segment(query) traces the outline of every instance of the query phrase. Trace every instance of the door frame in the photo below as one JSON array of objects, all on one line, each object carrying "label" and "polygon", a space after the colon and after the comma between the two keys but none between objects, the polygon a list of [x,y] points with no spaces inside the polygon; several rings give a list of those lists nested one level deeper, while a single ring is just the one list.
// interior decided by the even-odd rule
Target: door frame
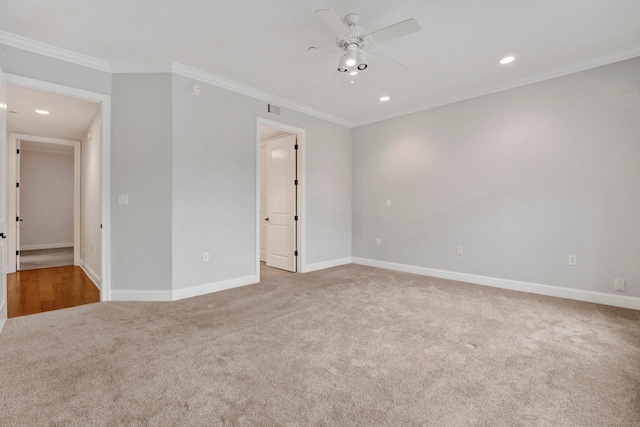
[{"label": "door frame", "polygon": [[298,151],[297,155],[298,187],[297,201],[298,215],[298,220],[296,224],[296,236],[298,252],[299,254],[296,260],[296,272],[306,272],[306,131],[307,130],[258,116],[256,124],[256,204],[255,208],[256,228],[256,244],[255,255],[256,259],[255,270],[256,277],[260,280],[260,174],[261,170],[260,163],[260,127],[265,126],[277,129],[297,136]]},{"label": "door frame", "polygon": [[[101,207],[100,212],[102,229],[101,236],[101,265],[99,278],[100,282],[100,301],[111,301],[111,239],[110,193],[111,127],[111,96],[104,94],[35,79],[13,74],[5,73],[7,84],[59,94],[98,103],[100,104],[101,134],[100,169],[100,195]],[[5,267],[7,267],[7,260],[5,256]]]},{"label": "door frame", "polygon": [[[19,182],[18,169],[19,158],[17,152],[18,142],[23,141],[37,142],[55,145],[71,146],[75,149],[73,153],[74,159],[74,205],[73,209],[74,221],[73,233],[74,253],[74,266],[80,266],[81,225],[80,212],[81,174],[81,142],[77,140],[55,138],[36,136],[25,134],[9,133],[9,152],[7,158],[8,162],[8,171],[7,178],[8,182]],[[11,220],[6,222],[15,224],[7,233],[9,250],[6,256],[7,260],[7,274],[15,272],[17,265],[18,238],[17,227],[19,225],[15,219],[18,215],[17,196],[17,191],[16,186],[9,185],[7,195],[8,200],[6,216]]]}]

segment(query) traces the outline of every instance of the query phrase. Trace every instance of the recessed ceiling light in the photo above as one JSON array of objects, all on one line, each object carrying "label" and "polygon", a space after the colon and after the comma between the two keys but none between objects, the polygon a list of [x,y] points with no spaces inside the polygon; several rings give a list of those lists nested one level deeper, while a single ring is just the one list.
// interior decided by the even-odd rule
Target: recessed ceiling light
[{"label": "recessed ceiling light", "polygon": [[380,101],[385,102],[389,101],[390,99],[390,97],[388,96],[382,96],[381,98],[380,96]]},{"label": "recessed ceiling light", "polygon": [[39,114],[46,115],[50,114],[49,111],[38,109],[36,109],[35,112]]},{"label": "recessed ceiling light", "polygon": [[503,58],[498,62],[503,65],[508,64],[514,61],[515,59],[516,58],[512,56],[508,56]]},{"label": "recessed ceiling light", "polygon": [[352,80],[349,82],[352,83],[352,84],[356,82]]},{"label": "recessed ceiling light", "polygon": [[356,71],[352,71],[348,74],[351,76],[354,76],[358,74],[358,72]]}]

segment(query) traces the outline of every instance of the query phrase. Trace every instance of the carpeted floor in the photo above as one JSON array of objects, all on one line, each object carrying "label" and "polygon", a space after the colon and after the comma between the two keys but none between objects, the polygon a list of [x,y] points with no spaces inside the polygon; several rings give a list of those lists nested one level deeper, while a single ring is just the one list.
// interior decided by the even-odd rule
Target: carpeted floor
[{"label": "carpeted floor", "polygon": [[284,270],[267,266],[265,262],[260,262],[260,276],[261,280],[270,279],[288,275],[295,274],[291,272]]},{"label": "carpeted floor", "polygon": [[20,271],[66,266],[74,265],[74,247],[67,247],[65,248],[44,249],[34,250],[26,250],[20,251]]},{"label": "carpeted floor", "polygon": [[90,426],[301,425],[334,426],[640,426],[640,312],[478,286],[360,266],[350,265],[322,271],[266,279],[260,284],[170,303],[101,303],[8,320],[0,339],[0,426]]}]

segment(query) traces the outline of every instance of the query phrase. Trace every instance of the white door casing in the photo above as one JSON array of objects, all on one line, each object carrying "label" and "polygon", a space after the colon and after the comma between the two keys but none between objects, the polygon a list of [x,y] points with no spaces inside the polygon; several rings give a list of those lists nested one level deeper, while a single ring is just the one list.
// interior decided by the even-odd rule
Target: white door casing
[{"label": "white door casing", "polygon": [[[19,184],[16,187],[16,231],[16,246],[16,271],[20,271],[20,259],[21,261],[20,252],[20,242],[21,222],[22,222],[20,205],[21,207],[21,198],[20,200],[21,193],[20,189]],[[17,154],[16,159],[15,165],[16,175],[16,183],[19,183],[21,178],[20,171],[21,164],[20,160],[20,156],[21,155]],[[20,140],[16,140],[16,145],[17,153],[20,153]]]},{"label": "white door casing", "polygon": [[6,122],[7,106],[7,84],[1,68],[0,69],[0,233],[2,233],[0,240],[0,332],[2,332],[7,316],[7,293],[5,267],[5,243],[6,231],[5,208],[6,204],[5,199],[6,192],[5,183],[5,162],[7,150],[6,134],[7,134]]},{"label": "white door casing", "polygon": [[111,219],[110,215],[111,195],[110,187],[111,131],[111,96],[72,87],[12,74],[7,74],[6,78],[10,84],[87,100],[101,103],[100,113],[101,121],[100,174],[101,248],[101,271],[99,279],[100,285],[101,301],[111,301],[111,235],[110,231]]},{"label": "white door casing", "polygon": [[296,209],[296,186],[294,182],[296,178],[296,135],[289,135],[267,143],[267,180],[268,184],[267,211],[267,219],[266,265],[292,272],[296,272],[296,257],[294,253],[296,246],[296,223],[295,219]]},{"label": "white door casing", "polygon": [[[80,266],[81,226],[80,220],[81,210],[81,141],[58,138],[45,137],[23,134],[9,133],[9,154],[7,158],[9,165],[7,176],[11,182],[20,182],[20,153],[20,141],[28,141],[48,144],[70,146],[74,148],[74,206],[73,210],[74,220],[74,266]],[[6,258],[7,262],[7,272],[12,273],[20,270],[20,256],[16,254],[20,253],[20,222],[16,220],[15,225],[15,233],[9,233],[8,238],[9,247],[14,247],[16,255],[8,253]],[[8,189],[7,196],[10,199],[6,210],[10,217],[20,218],[20,187],[15,186]]]},{"label": "white door casing", "polygon": [[267,191],[268,185],[267,162],[267,149],[266,151],[267,143],[265,142],[261,142],[260,147],[260,237],[260,262],[266,262],[266,255],[267,251],[266,247],[267,237],[267,227],[268,223],[264,220],[267,218]]}]

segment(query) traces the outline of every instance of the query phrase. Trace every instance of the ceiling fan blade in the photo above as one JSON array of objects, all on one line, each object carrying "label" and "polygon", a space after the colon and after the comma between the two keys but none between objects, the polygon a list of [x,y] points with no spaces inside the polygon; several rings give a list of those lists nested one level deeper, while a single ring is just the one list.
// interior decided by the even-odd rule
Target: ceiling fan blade
[{"label": "ceiling fan blade", "polygon": [[341,18],[337,15],[335,11],[331,9],[323,9],[321,10],[316,10],[315,13],[316,17],[328,28],[337,36],[343,36],[349,34],[348,30]]},{"label": "ceiling fan blade", "polygon": [[376,51],[369,51],[371,54],[373,59],[374,65],[379,64],[395,71],[403,72],[408,70],[408,66],[386,55]]},{"label": "ceiling fan blade", "polygon": [[330,53],[339,50],[337,46],[326,48],[320,48],[308,49],[304,51],[285,55],[284,54],[283,59],[288,60],[296,60],[314,56],[322,54]]},{"label": "ceiling fan blade", "polygon": [[376,43],[382,42],[406,35],[420,31],[421,27],[416,20],[412,18],[378,30],[368,34]]}]

